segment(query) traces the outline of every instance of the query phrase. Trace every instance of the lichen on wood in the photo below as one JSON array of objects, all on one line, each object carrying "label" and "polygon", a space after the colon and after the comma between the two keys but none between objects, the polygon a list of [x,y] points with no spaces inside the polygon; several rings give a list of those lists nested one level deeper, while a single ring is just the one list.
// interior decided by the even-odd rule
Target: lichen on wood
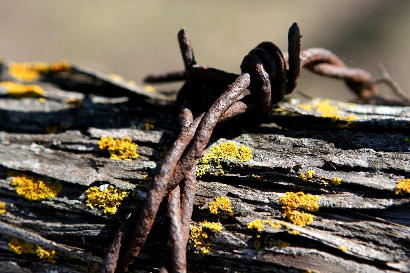
[{"label": "lichen on wood", "polygon": [[[240,272],[299,272],[309,270],[316,272],[405,272],[410,270],[408,252],[410,219],[408,215],[410,164],[408,133],[410,129],[410,108],[351,104],[316,98],[312,100],[289,99],[258,124],[251,120],[223,124],[217,128],[205,154],[218,151],[214,147],[224,148],[211,163],[220,164],[223,171],[216,176],[208,171],[199,176],[192,226],[207,234],[205,254],[192,239],[188,249],[188,271],[220,271],[225,268]],[[16,272],[88,272],[99,269],[103,254],[120,222],[124,220],[132,209],[139,207],[166,149],[178,132],[172,115],[172,99],[154,90],[148,90],[126,80],[70,65],[70,69],[49,70],[29,83],[42,87],[44,101],[29,97],[18,99],[8,96],[0,97],[0,226],[0,272],[12,269]],[[62,184],[61,190],[51,198],[30,201],[16,191],[10,171]],[[283,216],[285,204],[280,200],[287,193],[300,193],[317,197],[311,211],[301,207],[296,211],[314,215],[309,225],[299,226]],[[131,161],[112,160],[99,149],[98,140],[105,136],[120,138],[129,137],[138,147],[139,156]],[[167,243],[159,228],[148,242],[131,272],[152,271],[161,266],[163,254],[161,247]],[[104,213],[104,209],[89,209],[86,191],[91,188],[104,191],[108,185],[115,186],[122,197],[114,214]],[[13,238],[55,251],[54,263],[31,254],[16,254],[7,247]],[[4,65],[0,81],[14,80]],[[81,100],[81,105],[66,103],[71,100]],[[47,133],[46,128],[57,127],[55,133]],[[164,217],[159,217],[160,224],[168,220]]]}]

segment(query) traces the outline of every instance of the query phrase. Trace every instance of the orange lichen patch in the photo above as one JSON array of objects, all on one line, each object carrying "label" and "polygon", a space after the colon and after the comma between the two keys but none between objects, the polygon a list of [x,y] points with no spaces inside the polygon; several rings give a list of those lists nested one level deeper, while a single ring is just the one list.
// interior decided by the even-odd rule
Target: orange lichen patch
[{"label": "orange lichen patch", "polygon": [[100,187],[94,186],[87,189],[85,193],[87,198],[86,202],[86,206],[92,209],[97,208],[104,208],[104,213],[115,214],[122,201],[128,193],[123,190],[118,189],[111,185],[107,187]]},{"label": "orange lichen patch", "polygon": [[15,253],[20,255],[21,254],[34,254],[41,259],[52,263],[54,262],[55,252],[54,250],[48,250],[41,247],[42,246],[31,244],[33,243],[23,241],[16,238],[12,238],[8,244],[9,249]]},{"label": "orange lichen patch", "polygon": [[48,70],[49,66],[47,63],[41,63],[37,62],[39,63],[11,63],[9,67],[9,74],[15,78],[24,81],[32,81],[36,80],[40,76],[40,72]]},{"label": "orange lichen patch", "polygon": [[305,181],[308,181],[312,179],[315,173],[315,170],[309,170],[305,173],[300,173],[300,178]]},{"label": "orange lichen patch", "polygon": [[340,177],[332,177],[331,181],[333,185],[338,186],[341,184],[342,180]]},{"label": "orange lichen patch", "polygon": [[42,179],[37,179],[31,176],[23,175],[25,174],[14,177],[11,182],[11,185],[14,186],[17,193],[28,199],[37,201],[56,197],[62,189],[62,185],[58,182],[54,181],[50,181]]},{"label": "orange lichen patch", "polygon": [[110,152],[110,159],[117,160],[123,160],[130,161],[139,157],[137,151],[138,145],[132,142],[131,138],[126,137],[119,139],[115,139],[111,137],[101,137],[98,143],[100,149],[107,150]]},{"label": "orange lichen patch", "polygon": [[221,164],[222,160],[233,162],[237,161],[240,162],[249,162],[252,158],[252,150],[248,147],[244,145],[237,146],[233,141],[226,141],[219,145],[215,145],[211,147],[211,151],[205,154],[198,160],[196,168],[196,175],[201,176],[207,173],[211,168],[216,170],[210,174],[216,175],[225,174]]},{"label": "orange lichen patch", "polygon": [[10,81],[6,81],[0,83],[1,86],[6,89],[8,95],[17,98],[30,97],[37,98],[41,97],[44,93],[44,89],[37,85],[27,85],[14,82]]},{"label": "orange lichen patch", "polygon": [[1,200],[0,202],[0,214],[3,214],[7,212],[7,208],[6,203],[2,202]]},{"label": "orange lichen patch", "polygon": [[347,248],[345,246],[341,245],[339,245],[338,248],[340,250],[343,252],[347,252]]},{"label": "orange lichen patch", "polygon": [[190,241],[193,246],[202,254],[207,254],[210,252],[211,246],[211,241],[209,237],[210,237],[208,232],[217,233],[218,233],[222,230],[222,226],[221,223],[217,222],[209,222],[205,221],[203,222],[202,222],[198,225],[190,225]]},{"label": "orange lichen patch", "polygon": [[64,60],[62,60],[50,64],[49,69],[54,72],[64,71],[68,71],[71,70],[71,66],[68,61]]},{"label": "orange lichen patch", "polygon": [[41,73],[46,73],[51,71],[54,72],[62,71],[71,69],[71,67],[67,61],[61,61],[53,63],[44,63],[40,62],[32,63],[11,63],[9,67],[9,74],[15,78],[24,81],[32,81],[36,80],[40,77]]},{"label": "orange lichen patch", "polygon": [[260,232],[264,229],[266,224],[276,229],[279,229],[281,226],[281,224],[277,222],[273,222],[272,220],[268,219],[264,220],[260,219],[257,219],[250,222],[247,227],[249,229],[254,229],[258,232]]},{"label": "orange lichen patch", "polygon": [[46,102],[46,99],[42,97],[38,98],[38,100],[41,104],[42,103]]},{"label": "orange lichen patch", "polygon": [[325,99],[325,100],[316,101],[315,103],[311,104],[299,104],[298,107],[303,110],[309,111],[314,110],[321,115],[321,117],[325,118],[329,118],[333,120],[334,121],[341,121],[346,122],[346,124],[342,124],[339,126],[347,126],[358,118],[352,115],[342,116],[339,113],[339,108],[330,104],[330,101]]},{"label": "orange lichen patch", "polygon": [[410,194],[410,178],[405,178],[407,179],[399,179],[396,186],[396,190],[395,193],[396,195],[401,194],[401,195]]},{"label": "orange lichen patch", "polygon": [[286,195],[280,197],[280,202],[282,206],[283,212],[282,217],[283,217],[289,220],[293,223],[299,226],[303,226],[311,224],[313,221],[313,215],[299,210],[310,211],[318,211],[319,207],[318,203],[317,203],[320,198],[319,196],[309,194],[305,194],[302,192],[293,193],[295,192],[287,192]]},{"label": "orange lichen patch", "polygon": [[233,211],[231,207],[231,203],[229,199],[226,197],[216,197],[214,201],[209,202],[209,205],[208,203],[210,213],[217,215],[228,216],[233,216]]}]

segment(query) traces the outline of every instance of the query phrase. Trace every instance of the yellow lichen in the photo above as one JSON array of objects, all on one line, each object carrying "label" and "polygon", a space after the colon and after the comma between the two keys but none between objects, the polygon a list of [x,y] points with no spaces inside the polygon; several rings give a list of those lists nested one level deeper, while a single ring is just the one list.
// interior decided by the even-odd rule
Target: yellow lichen
[{"label": "yellow lichen", "polygon": [[201,222],[200,225],[204,228],[208,229],[215,232],[220,232],[222,230],[222,226],[221,223],[217,222],[213,222],[203,221],[205,222]]},{"label": "yellow lichen", "polygon": [[332,178],[331,180],[333,185],[338,186],[341,184],[342,180],[340,177],[332,177]]},{"label": "yellow lichen", "polygon": [[14,186],[17,193],[30,200],[42,200],[56,197],[61,190],[63,186],[58,182],[54,181],[50,181],[42,179],[37,179],[31,176],[25,175],[20,175],[13,178],[10,185]]},{"label": "yellow lichen", "polygon": [[238,161],[243,162],[247,162],[251,160],[253,156],[252,151],[250,148],[244,145],[240,145],[239,150],[239,154]]},{"label": "yellow lichen", "polygon": [[318,102],[314,102],[314,104],[300,104],[297,106],[301,109],[308,111],[314,110],[321,115],[321,117],[325,118],[329,118],[333,120],[334,121],[340,121],[344,123],[338,124],[338,127],[344,128],[349,126],[352,122],[357,120],[357,117],[352,115],[342,116],[339,114],[339,110],[338,107],[331,105],[329,100],[321,100]]},{"label": "yellow lichen", "polygon": [[49,69],[50,70],[54,72],[64,71],[68,71],[71,70],[71,66],[66,60],[62,60],[50,64]]},{"label": "yellow lichen", "polygon": [[308,181],[312,179],[315,173],[315,170],[309,170],[305,173],[300,173],[300,178],[305,181]]},{"label": "yellow lichen", "polygon": [[405,178],[407,179],[399,179],[396,186],[396,190],[395,193],[396,195],[401,194],[401,195],[410,194],[410,178]]},{"label": "yellow lichen", "polygon": [[265,224],[267,224],[272,227],[276,229],[279,229],[281,225],[277,222],[273,222],[272,220],[268,219],[264,220],[260,219],[255,219],[248,224],[247,228],[250,229],[254,229],[260,232],[265,228]]},{"label": "yellow lichen", "polygon": [[287,112],[287,110],[279,106],[273,106],[272,109],[273,112],[278,113],[282,115],[286,114]]},{"label": "yellow lichen", "polygon": [[197,163],[196,170],[196,175],[201,176],[207,173],[211,168],[216,170],[210,174],[217,175],[225,173],[222,167],[221,162],[223,160],[230,162],[238,161],[239,162],[249,162],[252,158],[252,150],[248,147],[244,145],[237,146],[233,141],[226,141],[219,145],[215,145],[211,147],[211,151],[203,155]]},{"label": "yellow lichen", "polygon": [[125,190],[121,190],[111,185],[107,187],[100,187],[94,186],[87,189],[85,193],[87,198],[86,202],[86,206],[92,209],[97,208],[104,208],[104,213],[115,214],[119,205],[120,205],[122,201],[125,197],[127,193]]},{"label": "yellow lichen", "polygon": [[155,88],[151,85],[145,85],[143,88],[143,90],[147,92],[151,92],[155,91]]},{"label": "yellow lichen", "polygon": [[293,229],[287,229],[287,232],[290,234],[295,235],[299,235],[300,233],[300,231]]},{"label": "yellow lichen", "polygon": [[109,79],[114,80],[112,81],[120,82],[124,81],[124,79],[121,75],[113,73],[107,75]]},{"label": "yellow lichen", "polygon": [[320,200],[320,197],[316,195],[308,194],[301,192],[293,193],[295,192],[286,192],[286,194],[285,195],[280,197],[280,201],[282,205],[283,208],[296,209],[301,209],[309,211],[318,211],[319,207],[317,201]]},{"label": "yellow lichen", "polygon": [[154,120],[150,119],[144,119],[144,126],[145,130],[151,130],[155,129]]},{"label": "yellow lichen", "polygon": [[39,99],[38,97],[38,101],[41,103],[45,103],[46,101],[46,99],[42,97],[40,97]]},{"label": "yellow lichen", "polygon": [[260,180],[264,177],[263,176],[254,174],[251,174],[251,177],[255,179]]},{"label": "yellow lichen", "polygon": [[338,248],[340,250],[343,252],[347,252],[347,248],[345,246],[341,245],[339,245]]},{"label": "yellow lichen", "polygon": [[7,208],[6,203],[2,202],[1,200],[0,202],[0,214],[3,214],[7,212]]},{"label": "yellow lichen", "polygon": [[309,111],[313,108],[313,105],[307,104],[299,104],[298,106],[299,108],[304,110]]},{"label": "yellow lichen", "polygon": [[15,98],[20,98],[27,97],[38,98],[42,96],[44,92],[43,88],[37,85],[27,85],[14,82],[10,81],[4,81],[6,82],[1,82],[0,85],[7,90],[7,94]]},{"label": "yellow lichen", "polygon": [[62,71],[71,69],[71,66],[65,61],[58,61],[60,62],[50,63],[52,64],[39,62],[33,63],[11,63],[9,67],[9,74],[15,78],[24,81],[32,81],[36,80],[40,77],[41,73],[54,72]]},{"label": "yellow lichen", "polygon": [[286,222],[282,222],[283,226],[287,229],[286,230],[289,234],[296,235],[300,234],[300,231],[293,229],[291,225],[290,224]]},{"label": "yellow lichen", "polygon": [[302,212],[297,210],[285,209],[283,213],[282,212],[282,217],[287,219],[293,223],[299,226],[305,226],[311,224],[313,221],[313,215],[309,213]]},{"label": "yellow lichen", "polygon": [[231,216],[233,216],[233,211],[231,207],[231,203],[229,199],[226,197],[216,197],[214,201],[209,202],[209,205],[208,203],[210,213],[217,215],[219,214],[220,215],[224,217]]},{"label": "yellow lichen", "polygon": [[35,253],[35,245],[34,245],[31,243],[20,240],[16,238],[12,238],[8,244],[9,249],[17,254],[31,254]]},{"label": "yellow lichen", "polygon": [[110,159],[117,160],[123,160],[130,161],[139,157],[137,151],[138,145],[132,142],[131,138],[127,137],[124,137],[120,139],[115,139],[111,137],[101,137],[98,143],[100,149],[108,150],[110,153]]},{"label": "yellow lichen", "polygon": [[255,229],[259,232],[261,232],[263,230],[264,226],[263,221],[261,219],[257,219],[252,221],[248,224],[247,228],[250,229]]},{"label": "yellow lichen", "polygon": [[211,243],[208,232],[218,233],[222,230],[222,226],[221,223],[217,222],[209,222],[206,221],[202,222],[198,225],[190,225],[190,241],[193,246],[202,254],[206,254],[210,253]]},{"label": "yellow lichen", "polygon": [[49,262],[54,262],[55,252],[56,251],[52,250],[45,249],[41,246],[32,244],[33,243],[23,241],[16,238],[12,238],[8,244],[9,249],[17,254],[32,254],[37,255],[40,259],[45,260]]},{"label": "yellow lichen", "polygon": [[287,192],[286,195],[280,197],[280,202],[282,206],[283,212],[282,216],[298,226],[303,226],[311,224],[313,221],[313,215],[303,211],[318,211],[319,207],[318,203],[317,203],[320,198],[319,196],[308,194],[301,192],[293,193],[295,192]]},{"label": "yellow lichen", "polygon": [[281,225],[278,221],[273,222],[272,220],[268,219],[266,220],[264,220],[263,223],[267,224],[273,228],[278,229],[282,226]]},{"label": "yellow lichen", "polygon": [[36,254],[40,259],[50,261],[48,262],[54,263],[55,251],[56,250],[49,250],[45,249],[40,246],[37,246],[36,250]]}]

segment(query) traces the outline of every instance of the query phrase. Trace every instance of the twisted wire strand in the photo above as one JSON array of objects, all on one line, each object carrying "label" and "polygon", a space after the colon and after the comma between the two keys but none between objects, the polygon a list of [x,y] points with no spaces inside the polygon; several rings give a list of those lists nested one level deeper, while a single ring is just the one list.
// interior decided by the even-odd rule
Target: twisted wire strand
[{"label": "twisted wire strand", "polygon": [[[140,212],[134,211],[129,219],[121,225],[107,253],[101,272],[110,273],[126,271],[142,248],[152,227],[160,205],[164,198],[168,196],[167,207],[170,220],[171,265],[162,267],[160,272],[186,272],[186,246],[189,236],[189,224],[191,220],[196,186],[195,161],[201,156],[209,141],[215,127],[218,123],[247,112],[256,111],[265,114],[271,109],[271,105],[280,101],[284,95],[293,91],[297,84],[301,68],[305,67],[315,73],[345,80],[349,87],[362,96],[366,91],[373,92],[374,86],[370,74],[362,70],[347,68],[339,58],[329,51],[321,49],[311,49],[300,52],[300,34],[298,26],[295,22],[288,31],[288,53],[283,53],[277,46],[270,42],[263,42],[246,55],[241,65],[242,74],[238,75],[196,64],[188,33],[183,29],[177,34],[186,71],[179,71],[166,75],[159,75],[147,78],[152,82],[166,82],[167,80],[182,79],[186,80],[178,96],[176,104],[181,109],[179,118],[181,131],[160,166],[158,174],[154,178],[151,188]],[[207,110],[195,109],[198,105],[195,101],[207,96],[207,91],[202,94],[193,93],[197,87],[211,80],[214,85],[226,86]],[[240,100],[241,95],[248,87],[251,92],[251,100]],[[192,114],[197,112],[195,119]],[[188,101],[185,95],[189,95]],[[210,91],[213,87],[205,90]]]},{"label": "twisted wire strand", "polygon": [[[305,68],[316,74],[332,78],[344,80],[347,86],[359,97],[367,103],[376,92],[375,82],[369,72],[359,68],[353,68],[347,67],[343,61],[339,57],[329,50],[322,48],[311,48],[301,52],[300,57],[300,67]],[[287,63],[289,58],[287,53],[285,53],[285,59]]]}]

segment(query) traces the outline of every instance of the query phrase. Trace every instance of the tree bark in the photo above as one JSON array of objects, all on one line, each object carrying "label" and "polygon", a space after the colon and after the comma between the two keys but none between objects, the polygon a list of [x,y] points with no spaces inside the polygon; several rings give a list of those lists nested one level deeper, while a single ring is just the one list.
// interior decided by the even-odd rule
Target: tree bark
[{"label": "tree bark", "polygon": [[[410,176],[409,136],[410,128],[410,107],[361,105],[316,99],[304,101],[291,99],[282,103],[260,122],[250,119],[228,122],[217,127],[209,146],[229,140],[251,147],[253,158],[248,162],[222,160],[223,173],[215,175],[210,172],[199,178],[193,217],[193,225],[203,221],[221,221],[223,228],[219,233],[212,234],[210,253],[202,255],[191,243],[188,248],[188,271],[193,272],[300,272],[307,270],[318,272],[409,272],[410,218],[408,207],[410,201],[409,194],[395,194],[397,182]],[[175,137],[177,130],[172,107],[172,96],[157,91],[149,92],[121,80],[113,80],[104,74],[74,67],[71,70],[45,75],[37,83],[45,90],[43,102],[35,98],[11,98],[1,86],[0,113],[0,201],[5,202],[7,212],[0,214],[0,272],[95,272],[102,263],[103,254],[120,222],[144,200],[148,186],[165,151]],[[281,196],[288,192],[301,192],[320,196],[319,209],[314,215],[313,223],[302,228],[282,218]],[[41,201],[30,201],[19,195],[10,184],[14,173],[22,173],[59,182],[64,186],[58,197]],[[166,216],[161,216],[143,251],[136,261],[132,272],[154,271],[162,265],[166,251]],[[115,215],[104,214],[101,209],[90,209],[85,206],[85,191],[91,186],[109,184],[130,192]],[[99,149],[97,143],[101,136],[130,137],[138,146],[139,159],[131,161],[110,160],[108,155]],[[55,263],[50,263],[30,254],[17,254],[9,250],[8,243],[14,237],[56,251]],[[212,215],[206,207],[216,196],[226,196],[231,201],[234,215],[227,218]],[[281,227],[275,228],[268,225],[259,233],[248,228],[248,224],[255,219],[281,221]],[[311,179],[303,180],[300,175],[310,170],[316,171]],[[7,72],[7,65],[3,65],[1,77],[3,81],[11,79]],[[67,102],[74,98],[81,100],[82,106]],[[333,177],[341,178],[341,185],[332,184]],[[154,128],[146,129],[146,123],[154,124]],[[255,248],[255,241],[260,241],[262,245]],[[288,242],[286,246],[278,242]]]}]

